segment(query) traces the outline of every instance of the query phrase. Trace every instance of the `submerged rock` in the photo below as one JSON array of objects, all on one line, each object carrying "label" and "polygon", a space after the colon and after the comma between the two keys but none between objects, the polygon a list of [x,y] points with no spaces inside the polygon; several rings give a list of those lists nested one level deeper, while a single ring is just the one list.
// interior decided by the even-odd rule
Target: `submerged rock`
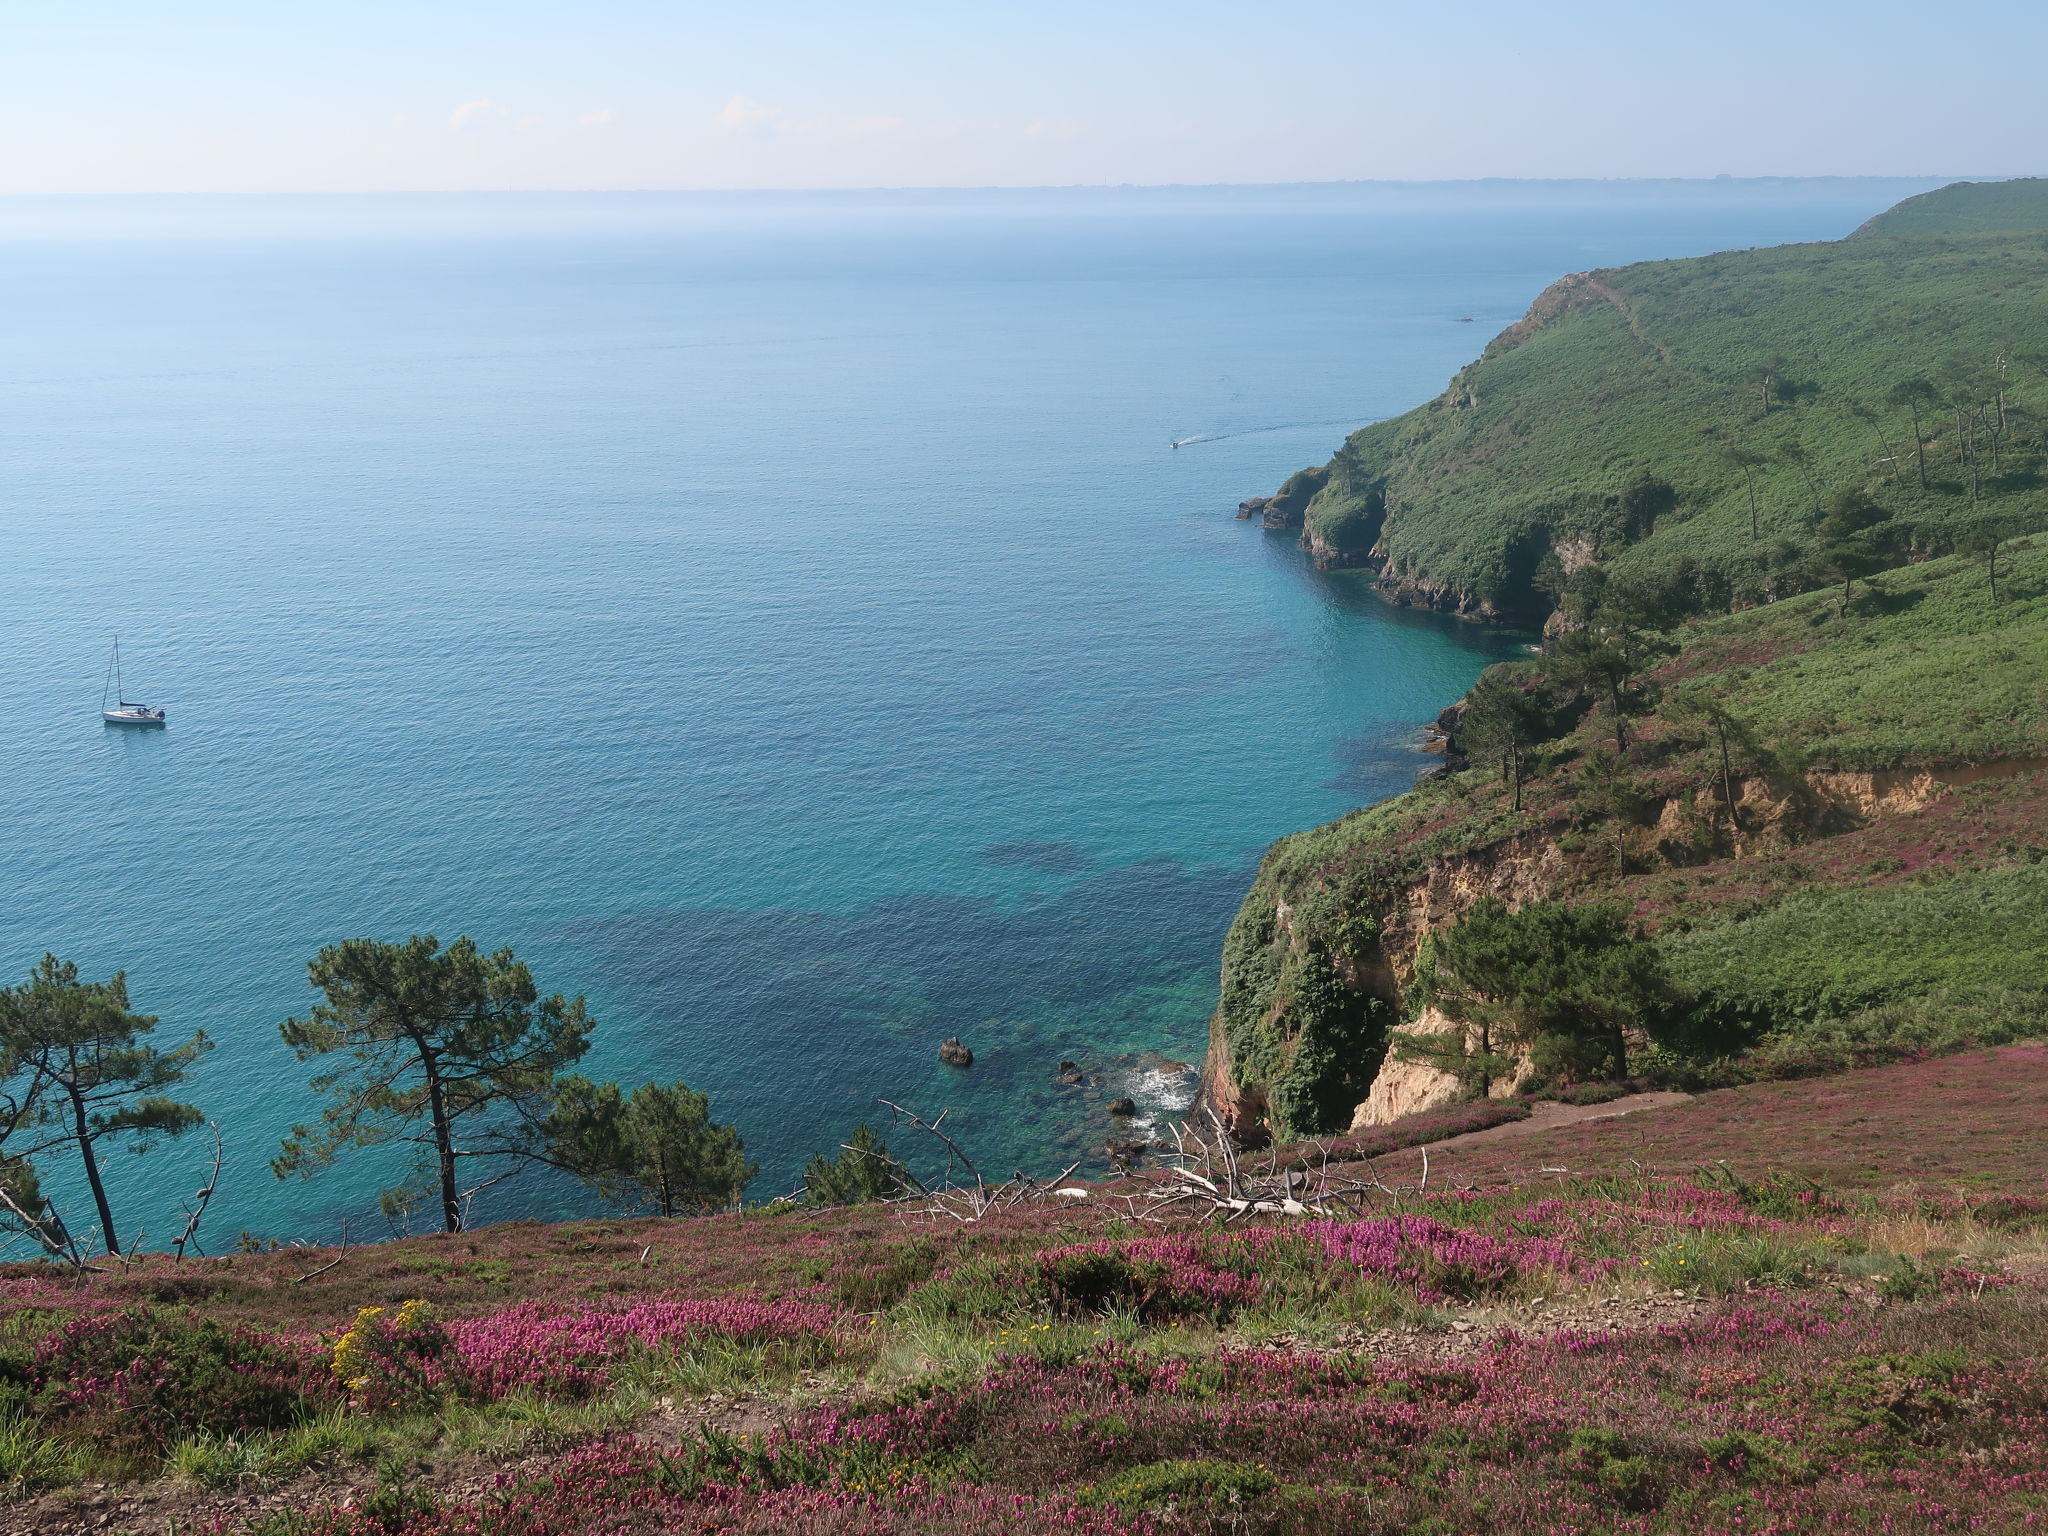
[{"label": "submerged rock", "polygon": [[1134,1117],[1137,1113],[1137,1106],[1134,1100],[1128,1097],[1121,1097],[1110,1101],[1107,1107],[1109,1115],[1124,1117]]}]

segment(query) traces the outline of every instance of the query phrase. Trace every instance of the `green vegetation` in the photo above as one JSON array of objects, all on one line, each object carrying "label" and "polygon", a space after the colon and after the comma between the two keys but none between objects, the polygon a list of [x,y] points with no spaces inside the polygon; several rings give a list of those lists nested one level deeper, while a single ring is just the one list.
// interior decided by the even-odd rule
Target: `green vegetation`
[{"label": "green vegetation", "polygon": [[[1468,701],[1457,732],[1470,764],[1392,800],[1275,844],[1229,938],[1215,1036],[1250,1107],[1281,1135],[1340,1130],[1380,1067],[1393,1014],[1472,995],[1433,969],[1491,922],[1483,905],[1469,935],[1417,911],[1434,878],[1516,878],[1514,888],[1577,912],[1582,923],[1616,902],[1652,929],[1676,1001],[1619,990],[1638,1069],[1689,1084],[1778,1071],[1802,1073],[1888,1058],[1890,1047],[1946,1050],[2041,1033],[2048,972],[2048,671],[2048,538],[2009,540],[1995,596],[1975,555],[1953,554],[1864,576],[1846,607],[1837,588],[1649,632],[1639,615],[1640,585],[1593,570],[1565,584],[1573,643],[1542,659],[1491,667]],[[1506,1051],[1475,1027],[1451,1038],[1395,1030],[1393,1060],[1436,1065],[1482,1093],[1510,1081],[1557,1087],[1626,1070],[1618,1053],[1569,1048],[1603,1013],[1567,1007],[1548,1028],[1522,1025]],[[1507,1000],[1496,979],[1464,1022],[1542,1012]],[[1332,1021],[1373,1018],[1378,1034],[1344,1034]]]},{"label": "green vegetation", "polygon": [[1910,201],[1847,241],[1718,254],[1576,275],[1553,286],[1433,403],[1355,433],[1326,468],[1306,513],[1305,540],[1332,564],[1376,564],[1389,577],[1471,610],[1531,618],[1548,607],[1543,587],[1561,568],[1591,561],[1664,588],[1692,612],[1713,612],[1843,580],[1841,557],[1872,555],[1816,533],[1837,493],[1873,495],[1888,508],[1887,541],[1918,554],[1966,547],[1996,523],[2008,533],[2048,526],[2042,455],[2048,412],[2048,198],[2040,181],[1951,187]]},{"label": "green vegetation", "polygon": [[1676,978],[1696,995],[1701,1007],[1756,1030],[1844,1018],[1884,1005],[1940,994],[1954,1007],[1965,998],[2009,995],[2022,1018],[2048,1002],[2048,864],[2023,864],[1964,873],[1925,882],[1863,889],[1798,889],[1761,914],[1739,922],[1672,936],[1663,947]]},{"label": "green vegetation", "polygon": [[[312,1088],[330,1101],[318,1127],[295,1126],[273,1166],[279,1177],[310,1175],[329,1165],[340,1151],[398,1141],[418,1149],[418,1178],[431,1186],[445,1231],[460,1231],[470,1197],[499,1175],[484,1172],[466,1189],[460,1169],[515,1165],[536,1157],[536,1122],[546,1111],[557,1074],[587,1051],[590,1022],[582,999],[540,998],[529,971],[506,949],[486,956],[465,936],[443,951],[432,935],[416,935],[402,944],[353,939],[322,951],[309,966],[309,977],[326,997],[306,1018],[286,1020],[280,1033],[303,1061],[342,1053],[343,1064],[314,1078]],[[386,1211],[409,1208],[420,1197],[414,1187],[385,1191]]]},{"label": "green vegetation", "polygon": [[106,983],[80,982],[76,966],[46,954],[25,985],[0,991],[0,1215],[51,1254],[79,1258],[80,1242],[42,1192],[36,1159],[67,1150],[76,1157],[95,1208],[102,1245],[108,1254],[119,1254],[122,1239],[100,1171],[105,1144],[122,1143],[141,1153],[160,1137],[180,1135],[202,1123],[201,1111],[164,1093],[186,1081],[192,1066],[212,1045],[202,1031],[167,1051],[146,1042],[158,1020],[130,1010],[125,976],[118,972]]},{"label": "green vegetation", "polygon": [[1514,911],[1494,897],[1480,899],[1451,927],[1429,941],[1415,968],[1417,982],[1428,1001],[1462,1029],[1452,1034],[1402,1034],[1395,1037],[1396,1054],[1436,1065],[1483,1097],[1495,1081],[1512,1075],[1517,1062],[1504,1052],[1511,1047],[1525,1051],[1546,1079],[1628,1078],[1630,1029],[1661,1025],[1665,1015],[1680,1004],[1655,947],[1621,906],[1536,901]]},{"label": "green vegetation", "polygon": [[543,1126],[551,1160],[577,1174],[610,1201],[631,1208],[647,1205],[665,1217],[731,1208],[759,1168],[748,1161],[736,1129],[710,1121],[708,1098],[679,1081],[667,1087],[649,1083],[626,1096],[616,1083],[599,1084],[578,1076],[561,1080],[554,1089],[554,1108]]},{"label": "green vegetation", "polygon": [[1909,198],[1860,227],[1851,238],[1904,236],[1934,234],[2036,231],[2048,226],[2048,178],[2023,178],[1999,183],[1959,183]]},{"label": "green vegetation", "polygon": [[804,1198],[808,1204],[823,1206],[862,1204],[885,1199],[914,1187],[907,1172],[873,1129],[863,1120],[835,1155],[814,1153],[803,1173]]},{"label": "green vegetation", "polygon": [[[2048,737],[2048,418],[2048,181],[1955,186],[1903,204],[1846,241],[1663,262],[1563,279],[1431,405],[1356,433],[1330,464],[1288,482],[1308,502],[1303,540],[1330,565],[1372,565],[1395,595],[1546,623],[1541,659],[1493,666],[1460,706],[1447,767],[1408,794],[1275,844],[1227,942],[1213,1046],[1239,1119],[1290,1136],[1340,1129],[1383,1067],[1435,1067],[1475,1094],[1534,1087],[1569,1093],[1635,1068],[1688,1084],[1817,1070],[2041,1032],[2048,983]],[[1427,1003],[1438,1010],[1427,1029],[1399,1028]]]}]

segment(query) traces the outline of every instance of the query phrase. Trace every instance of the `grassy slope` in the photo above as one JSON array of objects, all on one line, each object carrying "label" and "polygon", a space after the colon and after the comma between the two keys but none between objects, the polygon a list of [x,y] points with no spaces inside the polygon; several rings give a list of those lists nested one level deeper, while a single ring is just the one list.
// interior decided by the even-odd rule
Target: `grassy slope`
[{"label": "grassy slope", "polygon": [[[489,1320],[522,1301],[564,1310],[737,1294],[852,1310],[841,1329],[792,1353],[698,1337],[614,1359],[580,1390],[439,1399],[385,1414],[328,1399],[295,1428],[194,1434],[220,1390],[197,1378],[152,1390],[145,1415],[166,1451],[108,1461],[137,1418],[73,1405],[0,1425],[0,1475],[18,1479],[0,1531],[216,1530],[266,1536],[611,1536],[618,1531],[812,1533],[1085,1531],[1104,1536],[1579,1530],[1820,1532],[1881,1521],[1902,1532],[2004,1528],[2017,1511],[2048,1509],[2039,1360],[2048,1329],[2037,1273],[2048,1255],[2042,1144],[2042,1050],[2023,1047],[1812,1083],[1734,1088],[1681,1107],[1438,1153],[1434,1178],[1468,1190],[1378,1206],[1372,1221],[1423,1219],[1411,1273],[1379,1274],[1287,1229],[1134,1228],[1106,1207],[1018,1212],[970,1229],[862,1209],[813,1214],[511,1226],[361,1249],[304,1287],[289,1282],[335,1255],[304,1251],[140,1266],[54,1287],[17,1265],[0,1302],[0,1380],[75,1314],[187,1302],[279,1337],[345,1328],[359,1305],[428,1295],[449,1315]],[[1053,1283],[1061,1244],[1132,1256],[1165,1238],[1180,1256],[1124,1297],[1091,1307]],[[1376,1170],[1395,1189],[1412,1182],[1415,1166],[1398,1152]],[[1720,1159],[1740,1176],[1687,1176]]]},{"label": "grassy slope", "polygon": [[[1467,771],[1275,844],[1227,942],[1214,1058],[1281,1130],[1337,1129],[1376,1071],[1419,927],[1446,914],[1417,918],[1417,894],[1459,871],[1519,898],[1624,899],[1661,932],[1675,972],[1702,994],[1702,1015],[1766,1051],[1751,1067],[1788,1070],[1809,1046],[1842,1061],[1891,1045],[2006,1039],[2037,1025],[2048,961],[2048,885],[2025,866],[2048,855],[2048,775],[2031,772],[1955,790],[1911,815],[1864,814],[1830,777],[2048,759],[2048,539],[2008,542],[1995,598],[1982,557],[1939,553],[1989,519],[2017,529],[2048,523],[2036,405],[2048,399],[2048,182],[1952,187],[1911,201],[1848,241],[1656,263],[1561,281],[1437,401],[1351,438],[1308,514],[1308,537],[1417,581],[1514,611],[1542,604],[1528,577],[1553,547],[1627,578],[1689,562],[1724,579],[1726,613],[1685,623],[1656,679],[1665,696],[1712,695],[1748,735],[1735,762],[1768,825],[1736,837],[1719,805],[1718,760],[1705,733],[1670,714],[1641,720],[1628,769],[1644,808],[1618,825],[1581,780],[1606,731],[1595,716],[1540,752],[1519,813],[1489,771]],[[1890,515],[1902,564],[1843,601],[1806,569],[1819,501],[1842,486],[1869,486]],[[1920,490],[1903,410],[1882,403],[1891,385],[1916,374],[1979,404],[1977,498],[1970,497],[1953,416],[1921,406],[1929,489]],[[1645,470],[1678,490],[1653,526],[1626,527],[1625,482]],[[1754,453],[1761,536],[1751,538],[1749,494],[1731,447]],[[2002,396],[2005,418],[1996,477],[1983,439]]]},{"label": "grassy slope", "polygon": [[[1788,589],[1784,541],[1803,542],[1827,491],[1867,483],[1881,490],[1923,547],[1934,548],[1987,510],[2048,522],[2040,484],[2041,413],[2048,408],[2048,199],[2034,183],[1946,190],[1902,205],[1895,236],[1883,219],[1858,240],[1727,253],[1586,274],[1559,283],[1433,403],[1353,434],[1330,465],[1330,480],[1306,513],[1309,537],[1354,564],[1376,548],[1388,572],[1482,600],[1497,611],[1528,612],[1539,603],[1528,582],[1553,546],[1580,540],[1622,571],[1666,569],[1688,558],[1714,568],[1749,599]],[[1984,475],[1973,504],[1960,466],[1954,413],[1945,404],[1922,408],[1930,489],[1914,484],[1908,413],[1884,402],[1892,386],[1915,374],[1980,402],[2004,390],[2008,428],[1997,476]],[[1678,496],[1649,529],[1626,526],[1619,493],[1637,473],[1668,481]],[[1748,490],[1730,448],[1758,455],[1759,536],[1752,538]]]},{"label": "grassy slope", "polygon": [[[1299,983],[1316,954],[1335,957],[1356,975],[1375,971],[1382,934],[1403,925],[1408,894],[1451,860],[1506,861],[1549,849],[1544,893],[1567,899],[1622,899],[1659,930],[1675,973],[1717,1014],[1746,1026],[1749,1043],[1821,1038],[1839,1045],[2011,1038],[2039,1025],[2048,946],[2048,772],[2033,768],[1945,792],[1917,813],[1859,818],[1803,794],[1830,775],[2048,760],[2048,537],[2007,546],[2011,576],[1993,602],[1980,561],[1952,555],[1888,573],[1844,613],[1833,592],[1815,592],[1681,629],[1681,650],[1658,673],[1667,698],[1711,688],[1751,729],[1734,766],[1783,812],[1769,832],[1731,840],[1719,803],[1718,759],[1703,731],[1654,713],[1638,721],[1631,769],[1646,805],[1622,834],[1630,869],[1616,877],[1612,820],[1588,802],[1579,769],[1606,742],[1606,718],[1595,714],[1540,755],[1518,813],[1491,767],[1474,767],[1274,845],[1227,943],[1219,1027],[1244,1083],[1281,1082],[1275,1105],[1294,1130],[1342,1128],[1290,1109],[1286,1085],[1305,1041],[1343,1029],[1323,993]],[[1290,931],[1277,931],[1272,916],[1281,902],[1294,914]],[[1514,662],[1492,673],[1510,679],[1533,665]]]},{"label": "grassy slope", "polygon": [[2023,178],[1999,183],[1959,183],[1910,198],[1870,220],[1855,232],[1855,237],[1887,237],[1900,235],[2032,231],[2048,225],[2048,178]]}]

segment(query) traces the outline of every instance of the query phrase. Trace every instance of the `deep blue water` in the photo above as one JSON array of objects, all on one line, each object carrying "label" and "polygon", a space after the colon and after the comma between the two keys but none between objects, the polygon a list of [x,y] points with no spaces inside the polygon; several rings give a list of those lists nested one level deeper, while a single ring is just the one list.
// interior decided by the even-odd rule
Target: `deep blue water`
[{"label": "deep blue water", "polygon": [[[546,989],[586,993],[602,1025],[588,1069],[630,1081],[685,1076],[742,1127],[772,1195],[884,1094],[955,1115],[991,1167],[1052,1167],[1101,1142],[1105,1095],[1136,1083],[1162,1107],[1201,1052],[1220,938],[1266,842],[1403,787],[1420,767],[1415,730],[1516,639],[1389,608],[1229,514],[1364,422],[1424,399],[1563,270],[1843,233],[1902,190],[1847,182],[1831,188],[1538,195],[1480,187],[1420,200],[1328,194],[261,200],[0,203],[0,385],[8,437],[0,544],[0,975],[18,979],[46,949],[130,978],[137,1005],[220,1042],[190,1093],[224,1127],[230,1160],[213,1228],[323,1237],[390,1173],[362,1156],[308,1184],[275,1182],[266,1165],[284,1128],[314,1108],[276,1023],[310,1002],[303,964],[327,941],[425,931],[516,947]],[[123,1221],[163,1236],[200,1150],[188,1143],[115,1165]],[[131,694],[169,706],[167,731],[103,729],[96,712],[109,634],[122,634]],[[505,1189],[494,1213],[562,1209],[567,1192],[539,1183]],[[1100,1091],[1055,1087],[1062,1055],[1103,1076]],[[932,1056],[956,1032],[981,1059],[957,1075]]]}]

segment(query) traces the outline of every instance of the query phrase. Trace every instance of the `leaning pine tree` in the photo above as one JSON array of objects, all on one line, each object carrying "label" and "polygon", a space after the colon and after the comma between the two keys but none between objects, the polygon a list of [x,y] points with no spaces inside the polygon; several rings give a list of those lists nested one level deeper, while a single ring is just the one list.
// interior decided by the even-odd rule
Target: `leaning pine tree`
[{"label": "leaning pine tree", "polygon": [[107,1253],[119,1254],[121,1241],[103,1171],[104,1158],[114,1144],[145,1152],[158,1138],[177,1136],[203,1123],[201,1111],[165,1092],[182,1084],[212,1043],[202,1031],[168,1049],[148,1042],[158,1019],[132,1011],[123,972],[104,982],[81,981],[75,964],[46,955],[24,985],[0,990],[0,1212],[52,1254],[78,1259],[80,1246],[42,1190],[38,1167],[48,1156],[76,1157]]},{"label": "leaning pine tree", "polygon": [[[312,1087],[330,1101],[316,1125],[296,1125],[271,1166],[278,1177],[311,1176],[346,1149],[398,1143],[413,1145],[449,1232],[461,1230],[470,1196],[545,1154],[543,1126],[561,1072],[585,1054],[592,1025],[582,998],[540,997],[527,967],[507,949],[486,955],[466,936],[442,950],[433,935],[416,935],[401,944],[356,938],[325,949],[309,965],[309,978],[325,997],[306,1017],[286,1020],[280,1033],[304,1061],[338,1056],[340,1064],[312,1079]],[[408,1187],[385,1191],[387,1211],[407,1203]]]}]

